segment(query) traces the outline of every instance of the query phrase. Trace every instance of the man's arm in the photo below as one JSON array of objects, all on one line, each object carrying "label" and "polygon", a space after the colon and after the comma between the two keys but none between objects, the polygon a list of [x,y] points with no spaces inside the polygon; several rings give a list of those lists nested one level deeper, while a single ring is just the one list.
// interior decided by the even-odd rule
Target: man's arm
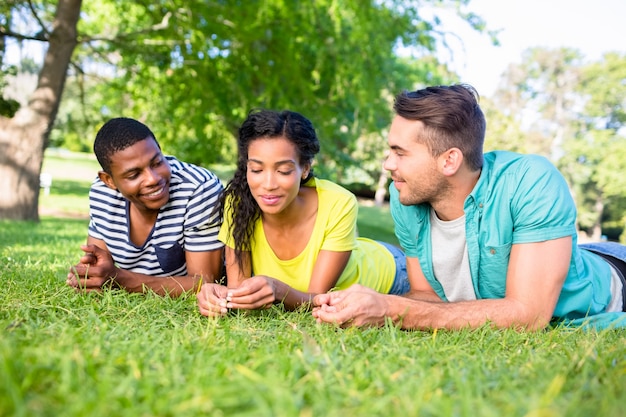
[{"label": "man's arm", "polygon": [[440,297],[439,297],[423,274],[419,261],[416,257],[408,257],[407,255],[406,259],[407,273],[409,278],[410,288],[409,292],[402,296],[413,300],[417,300],[435,302],[443,302]]},{"label": "man's arm", "polygon": [[[316,308],[313,314],[319,321],[361,326],[382,325],[387,317],[406,329],[423,329],[444,328],[448,329],[475,328],[490,323],[497,327],[512,327],[533,330],[544,328],[549,322],[551,318],[569,268],[571,253],[571,236],[543,242],[513,245],[508,268],[506,293],[504,299],[487,299],[449,303],[415,300],[404,297],[381,295],[359,287],[341,292],[319,295],[314,301]],[[421,281],[412,276],[411,283]]]},{"label": "man's arm", "polygon": [[99,290],[108,283],[118,286],[129,292],[138,292],[143,293],[150,289],[160,295],[178,296],[186,292],[199,289],[202,282],[213,282],[219,277],[222,260],[222,249],[203,252],[186,252],[187,275],[172,277],[157,277],[125,270],[117,267],[103,241],[95,238],[89,237],[86,245],[80,247],[85,253],[81,258],[78,264],[73,267],[68,275],[67,283],[71,286],[89,291],[94,290]]}]

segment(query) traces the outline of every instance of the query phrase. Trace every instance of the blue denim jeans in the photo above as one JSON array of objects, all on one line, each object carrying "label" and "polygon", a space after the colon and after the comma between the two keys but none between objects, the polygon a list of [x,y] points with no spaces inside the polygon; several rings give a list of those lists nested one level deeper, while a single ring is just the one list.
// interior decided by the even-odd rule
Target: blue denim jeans
[{"label": "blue denim jeans", "polygon": [[617,272],[622,282],[623,311],[626,311],[626,246],[615,242],[596,242],[592,243],[579,244],[579,247],[597,254],[607,261]]},{"label": "blue denim jeans", "polygon": [[406,257],[402,250],[398,247],[382,241],[377,241],[388,249],[394,257],[396,268],[396,272],[393,284],[388,294],[398,295],[402,295],[406,293],[410,290],[410,283],[409,283],[406,265]]}]

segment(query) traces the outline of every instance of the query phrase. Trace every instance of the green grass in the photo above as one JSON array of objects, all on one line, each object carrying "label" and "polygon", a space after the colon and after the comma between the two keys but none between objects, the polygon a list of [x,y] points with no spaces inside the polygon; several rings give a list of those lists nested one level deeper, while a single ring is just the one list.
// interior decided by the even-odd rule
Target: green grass
[{"label": "green grass", "polygon": [[77,218],[84,218],[88,216],[88,194],[90,185],[100,169],[98,162],[93,155],[88,154],[65,152],[57,150],[47,150],[42,167],[42,173],[49,173],[52,177],[52,183],[48,194],[41,190],[39,203],[41,216],[50,215]]},{"label": "green grass", "polygon": [[399,245],[398,241],[394,233],[394,226],[388,205],[381,207],[377,207],[369,203],[360,202],[359,212],[357,220],[358,231],[360,236],[368,237],[397,245]]},{"label": "green grass", "polygon": [[[43,216],[40,223],[0,221],[0,416],[397,416],[508,416],[533,417],[623,416],[626,393],[626,330],[583,331],[579,328],[556,327],[536,333],[496,330],[486,327],[471,331],[402,331],[390,325],[379,329],[340,329],[315,323],[308,312],[285,312],[278,307],[260,312],[234,314],[216,321],[199,316],[193,295],[174,299],[108,290],[98,294],[78,294],[64,284],[68,267],[77,260],[86,234],[87,220]],[[367,206],[358,217],[377,227],[359,229],[387,234],[386,210]]]},{"label": "green grass", "polygon": [[174,299],[106,291],[100,294],[78,294],[64,284],[64,277],[84,238],[85,220],[45,218],[39,223],[0,222],[0,272],[3,284],[0,288],[0,415],[27,416],[193,416],[197,415],[252,416],[408,416],[621,416],[626,392],[626,331],[586,331],[557,327],[544,332],[530,333],[484,328],[472,331],[407,332],[389,326],[379,329],[340,329],[315,323],[308,312],[288,313],[277,307],[266,311],[237,314],[216,321],[199,316],[193,296]]}]

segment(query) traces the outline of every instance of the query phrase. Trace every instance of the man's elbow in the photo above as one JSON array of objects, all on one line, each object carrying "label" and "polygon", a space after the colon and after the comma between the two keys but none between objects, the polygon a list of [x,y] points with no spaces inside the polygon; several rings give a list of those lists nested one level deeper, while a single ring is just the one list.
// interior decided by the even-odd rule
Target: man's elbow
[{"label": "man's elbow", "polygon": [[530,312],[524,316],[516,326],[524,330],[529,331],[540,331],[545,329],[550,323],[552,319],[552,313],[540,312]]}]

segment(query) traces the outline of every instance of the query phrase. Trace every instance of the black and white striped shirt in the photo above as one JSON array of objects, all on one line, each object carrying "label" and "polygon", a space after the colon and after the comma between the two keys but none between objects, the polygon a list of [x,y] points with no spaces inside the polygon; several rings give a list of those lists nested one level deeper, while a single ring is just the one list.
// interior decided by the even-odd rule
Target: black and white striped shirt
[{"label": "black and white striped shirt", "polygon": [[168,203],[161,208],[155,224],[144,245],[140,247],[130,241],[129,216],[129,203],[119,192],[108,187],[98,178],[92,184],[89,195],[90,207],[89,236],[104,241],[118,267],[127,270],[152,276],[186,276],[185,251],[196,252],[209,251],[221,248],[223,244],[217,239],[222,219],[212,213],[223,187],[216,175],[207,169],[179,161],[171,156],[165,156],[171,168],[170,197]]}]

